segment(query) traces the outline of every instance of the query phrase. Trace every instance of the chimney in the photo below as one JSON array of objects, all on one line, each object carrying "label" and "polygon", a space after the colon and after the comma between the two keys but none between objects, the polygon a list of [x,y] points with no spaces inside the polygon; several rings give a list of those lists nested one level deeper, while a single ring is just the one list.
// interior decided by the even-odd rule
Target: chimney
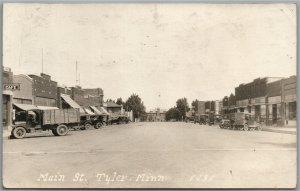
[{"label": "chimney", "polygon": [[47,80],[51,80],[51,76],[44,73],[41,73],[41,77],[42,77]]}]

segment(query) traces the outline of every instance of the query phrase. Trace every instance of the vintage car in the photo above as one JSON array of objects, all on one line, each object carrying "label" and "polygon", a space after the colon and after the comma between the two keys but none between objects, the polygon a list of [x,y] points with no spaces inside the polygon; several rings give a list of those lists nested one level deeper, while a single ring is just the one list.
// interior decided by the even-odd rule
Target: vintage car
[{"label": "vintage car", "polygon": [[219,125],[220,128],[227,129],[231,128],[231,123],[229,119],[221,119],[221,121]]},{"label": "vintage car", "polygon": [[244,112],[237,112],[239,113],[234,113],[232,120],[233,120],[233,124],[232,125],[233,129],[237,129],[246,131],[251,130],[262,130],[262,128],[259,122],[257,122],[254,115],[250,113]]},{"label": "vintage car", "polygon": [[200,114],[197,121],[200,125],[204,124],[205,125],[209,123],[209,115],[207,114]]}]

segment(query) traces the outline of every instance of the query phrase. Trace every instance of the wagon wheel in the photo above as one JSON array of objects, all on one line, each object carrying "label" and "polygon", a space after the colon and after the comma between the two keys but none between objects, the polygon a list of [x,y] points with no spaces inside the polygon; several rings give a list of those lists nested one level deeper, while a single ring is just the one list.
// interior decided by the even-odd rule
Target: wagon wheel
[{"label": "wagon wheel", "polygon": [[86,123],[84,126],[85,130],[87,130],[91,129],[92,125],[90,123]]},{"label": "wagon wheel", "polygon": [[58,136],[65,136],[68,132],[68,127],[65,125],[58,125],[57,129],[56,127],[56,132]]},{"label": "wagon wheel", "polygon": [[95,129],[99,129],[102,128],[103,124],[101,122],[97,122],[95,126]]},{"label": "wagon wheel", "polygon": [[248,125],[246,123],[243,128],[244,131],[248,131],[249,129]]},{"label": "wagon wheel", "polygon": [[14,137],[15,138],[19,139],[24,138],[24,137],[26,134],[26,129],[23,127],[19,126],[19,127],[14,128],[12,134]]}]

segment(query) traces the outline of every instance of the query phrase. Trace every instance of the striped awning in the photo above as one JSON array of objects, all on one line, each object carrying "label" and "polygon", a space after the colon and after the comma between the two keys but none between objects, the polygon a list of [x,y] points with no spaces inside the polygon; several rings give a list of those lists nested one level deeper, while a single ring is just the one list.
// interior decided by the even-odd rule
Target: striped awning
[{"label": "striped awning", "polygon": [[38,109],[43,110],[53,110],[60,109],[56,107],[44,106],[37,106]]},{"label": "striped awning", "polygon": [[79,109],[80,111],[80,113],[85,113],[84,109],[77,103],[72,99],[71,98],[70,96],[65,94],[61,94],[61,98],[68,104],[71,105],[69,106],[75,109]]},{"label": "striped awning", "polygon": [[94,112],[95,113],[99,115],[105,115],[94,106],[90,106],[90,107]]},{"label": "striped awning", "polygon": [[13,105],[17,107],[22,110],[27,111],[31,110],[35,110],[40,109],[34,105],[24,104],[18,104],[14,103]]},{"label": "striped awning", "polygon": [[90,115],[94,115],[94,113],[90,110],[86,108],[84,108],[85,112]]},{"label": "striped awning", "polygon": [[104,107],[100,107],[101,112],[105,115],[110,115],[109,111],[108,113],[107,111]]}]

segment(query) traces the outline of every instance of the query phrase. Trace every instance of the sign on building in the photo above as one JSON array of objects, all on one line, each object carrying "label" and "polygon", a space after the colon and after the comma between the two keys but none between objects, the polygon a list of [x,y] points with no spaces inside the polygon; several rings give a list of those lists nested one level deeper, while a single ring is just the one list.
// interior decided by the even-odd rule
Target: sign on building
[{"label": "sign on building", "polygon": [[20,84],[12,83],[8,84],[3,84],[3,89],[6,90],[12,90],[12,91],[16,90],[20,90]]}]

